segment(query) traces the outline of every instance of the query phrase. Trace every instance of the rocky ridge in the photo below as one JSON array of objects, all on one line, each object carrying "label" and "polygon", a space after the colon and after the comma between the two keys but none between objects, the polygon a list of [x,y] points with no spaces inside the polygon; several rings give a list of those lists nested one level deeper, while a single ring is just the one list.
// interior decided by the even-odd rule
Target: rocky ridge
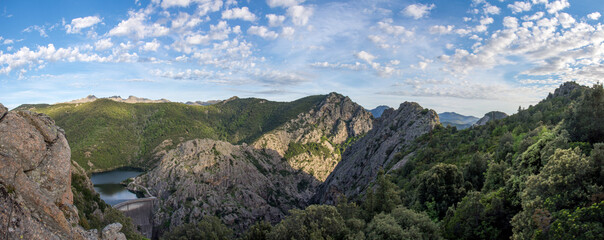
[{"label": "rocky ridge", "polygon": [[[8,112],[6,108],[0,104],[0,222],[4,223],[0,229],[0,239],[108,239],[109,236],[99,236],[96,230],[86,231],[79,224],[78,210],[73,204],[73,194],[71,188],[71,168],[73,163],[70,159],[70,149],[62,129],[58,128],[48,116],[25,111],[15,112]],[[125,239],[124,235],[119,233],[120,227],[115,226],[111,232],[113,239]]]},{"label": "rocky ridge", "polygon": [[418,103],[406,102],[401,104],[398,110],[390,109],[385,110],[382,116],[374,122],[373,127],[364,137],[354,143],[344,152],[342,159],[324,183],[320,186],[311,202],[333,204],[339,196],[344,195],[350,199],[354,199],[362,194],[366,188],[375,178],[379,170],[391,165],[403,165],[407,158],[398,159],[395,153],[407,146],[416,138],[430,131],[440,124],[438,115],[432,110],[422,108]]},{"label": "rocky ridge", "polygon": [[[252,144],[256,148],[272,149],[283,156],[294,169],[301,170],[314,176],[320,181],[324,181],[341,159],[341,150],[348,141],[363,135],[371,129],[373,120],[372,115],[349,98],[336,93],[330,93],[318,106],[308,112],[299,115],[282,126],[262,136]],[[291,144],[298,146],[297,152],[290,148]]]},{"label": "rocky ridge", "polygon": [[303,208],[314,192],[314,187],[320,183],[309,175],[290,167],[277,152],[269,150],[259,150],[245,144],[236,146],[226,142],[207,139],[197,139],[181,143],[174,150],[162,151],[158,166],[149,172],[136,178],[128,187],[134,191],[144,191],[140,186],[144,186],[159,199],[160,210],[156,212],[156,225],[171,228],[189,222],[196,222],[208,215],[220,217],[224,223],[238,231],[242,231],[258,220],[264,220],[274,223],[280,220],[291,208]]}]

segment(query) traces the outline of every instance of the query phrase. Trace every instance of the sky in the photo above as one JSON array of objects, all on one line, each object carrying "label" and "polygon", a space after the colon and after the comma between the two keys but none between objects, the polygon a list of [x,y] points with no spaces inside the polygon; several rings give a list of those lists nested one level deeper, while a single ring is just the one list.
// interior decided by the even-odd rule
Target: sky
[{"label": "sky", "polygon": [[0,103],[10,108],[27,103],[58,103],[93,95],[98,97],[121,96],[125,98],[131,95],[154,99],[164,98],[178,102],[223,99],[233,96],[262,98],[278,101],[290,101],[310,95],[338,92],[369,109],[382,105],[396,107],[404,101],[413,101],[439,112],[452,111],[468,115],[481,116],[493,109],[513,114],[518,108],[536,104],[562,83],[571,81],[590,86],[604,78],[604,27],[603,23],[604,3],[600,0],[388,0],[330,1],[308,0],[118,0],[84,1],[78,0],[32,1],[0,0]]}]

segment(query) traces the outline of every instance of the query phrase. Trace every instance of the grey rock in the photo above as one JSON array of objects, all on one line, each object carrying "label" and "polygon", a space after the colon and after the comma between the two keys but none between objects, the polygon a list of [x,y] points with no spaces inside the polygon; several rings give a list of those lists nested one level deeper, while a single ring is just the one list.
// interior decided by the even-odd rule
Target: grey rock
[{"label": "grey rock", "polygon": [[126,238],[124,234],[119,231],[122,229],[122,225],[119,223],[114,223],[107,225],[102,231],[102,240],[126,240]]},{"label": "grey rock", "polygon": [[433,110],[424,109],[417,103],[406,102],[401,104],[398,110],[388,109],[384,111],[381,117],[374,122],[373,129],[344,152],[342,159],[324,183],[320,186],[311,202],[333,204],[339,196],[344,195],[350,199],[358,197],[375,178],[380,169],[385,168],[391,164],[395,165],[395,155],[411,143],[416,138],[430,131],[440,124],[438,116]]}]

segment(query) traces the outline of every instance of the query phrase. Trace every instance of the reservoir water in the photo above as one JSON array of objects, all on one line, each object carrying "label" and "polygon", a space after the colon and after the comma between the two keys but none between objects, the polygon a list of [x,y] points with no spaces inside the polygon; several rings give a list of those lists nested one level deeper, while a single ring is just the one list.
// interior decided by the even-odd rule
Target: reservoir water
[{"label": "reservoir water", "polygon": [[99,193],[101,199],[112,206],[121,202],[138,198],[135,194],[126,189],[127,188],[119,183],[129,178],[136,177],[144,172],[129,168],[124,168],[111,171],[99,173],[95,173],[91,175],[91,180],[94,186],[95,191]]}]

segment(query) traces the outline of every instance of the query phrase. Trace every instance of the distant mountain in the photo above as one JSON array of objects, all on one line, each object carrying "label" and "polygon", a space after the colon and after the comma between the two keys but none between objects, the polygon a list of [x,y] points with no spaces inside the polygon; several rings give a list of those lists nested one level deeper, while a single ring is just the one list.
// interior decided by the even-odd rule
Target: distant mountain
[{"label": "distant mountain", "polygon": [[458,128],[456,129],[465,129],[470,127],[479,120],[479,118],[472,116],[466,116],[453,112],[443,112],[445,113],[440,113],[438,114],[441,122],[443,126],[454,126]]},{"label": "distant mountain", "polygon": [[375,118],[379,118],[385,110],[390,108],[389,106],[381,105],[369,111]]},{"label": "distant mountain", "polygon": [[170,102],[169,100],[165,99],[153,100],[145,98],[141,98],[133,96],[130,96],[126,99],[124,99],[119,96],[114,96],[106,98],[98,98],[94,95],[90,95],[86,97],[85,98],[73,100],[65,103],[75,104],[82,103],[87,103],[95,101],[98,99],[107,99],[112,100],[117,102],[132,103],[165,103]]},{"label": "distant mountain", "polygon": [[508,117],[508,116],[506,113],[497,111],[491,111],[483,116],[482,118],[478,120],[478,121],[474,124],[479,126],[484,125],[488,122],[501,119]]}]

